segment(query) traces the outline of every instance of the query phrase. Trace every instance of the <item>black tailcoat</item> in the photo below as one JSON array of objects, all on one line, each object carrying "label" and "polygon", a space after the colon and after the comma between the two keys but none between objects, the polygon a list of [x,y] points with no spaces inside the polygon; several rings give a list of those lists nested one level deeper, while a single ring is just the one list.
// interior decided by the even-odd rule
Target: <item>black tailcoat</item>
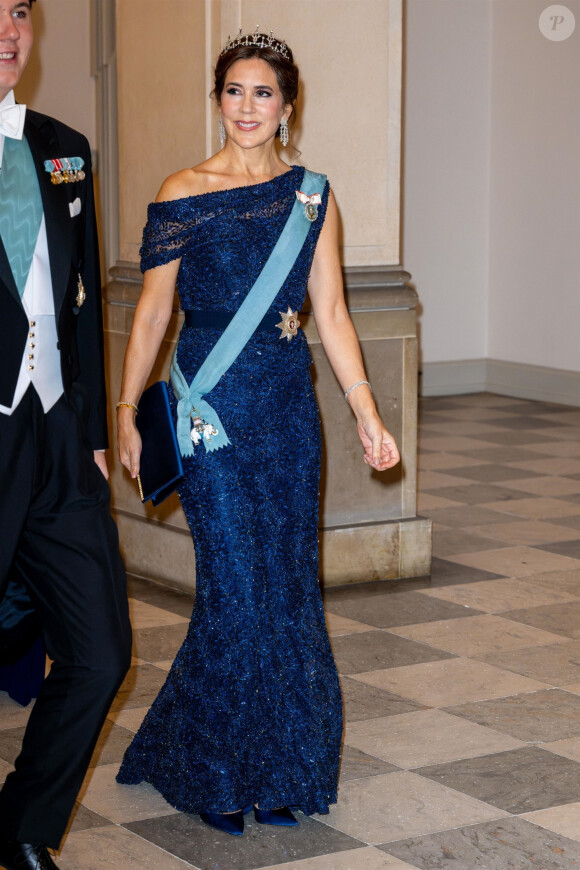
[{"label": "black tailcoat", "polygon": [[[64,392],[68,396],[74,382],[85,391],[88,433],[94,449],[107,447],[106,409],[103,358],[102,317],[100,274],[89,144],[84,136],[50,117],[28,110],[24,130],[36,167],[45,216]],[[2,350],[2,363],[0,367],[0,404],[11,406],[29,330],[29,326],[3,245],[0,239],[0,346]],[[84,158],[86,177],[83,181],[54,185],[44,166],[45,159],[79,156]],[[82,278],[86,293],[86,300],[80,309],[77,303],[79,273]],[[79,197],[81,204],[80,214],[71,218],[70,206]]]}]

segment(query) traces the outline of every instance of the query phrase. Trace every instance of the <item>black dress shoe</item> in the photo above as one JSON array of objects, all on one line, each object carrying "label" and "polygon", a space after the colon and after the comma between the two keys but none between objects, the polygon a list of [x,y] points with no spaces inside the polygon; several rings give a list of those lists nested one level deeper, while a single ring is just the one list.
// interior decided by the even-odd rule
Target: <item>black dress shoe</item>
[{"label": "black dress shoe", "polygon": [[42,846],[6,841],[0,841],[0,866],[8,870],[58,870],[57,866],[53,860],[46,847]]}]

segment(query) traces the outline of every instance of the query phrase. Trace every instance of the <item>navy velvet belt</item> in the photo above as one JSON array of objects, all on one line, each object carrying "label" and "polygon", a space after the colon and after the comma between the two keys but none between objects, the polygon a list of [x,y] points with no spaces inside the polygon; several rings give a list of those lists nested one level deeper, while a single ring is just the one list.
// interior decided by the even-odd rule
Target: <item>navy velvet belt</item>
[{"label": "navy velvet belt", "polygon": [[[236,313],[225,310],[184,310],[186,327],[201,328],[201,329],[208,328],[221,329],[225,330]],[[268,331],[274,329],[281,320],[281,315],[277,312],[267,312],[256,328],[256,331]]]}]

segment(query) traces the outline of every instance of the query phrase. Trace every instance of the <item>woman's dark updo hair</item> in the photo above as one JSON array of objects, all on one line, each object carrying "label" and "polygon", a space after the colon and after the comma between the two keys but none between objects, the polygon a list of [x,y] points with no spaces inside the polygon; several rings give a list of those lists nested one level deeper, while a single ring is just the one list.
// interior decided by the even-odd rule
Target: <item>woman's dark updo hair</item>
[{"label": "woman's dark updo hair", "polygon": [[[256,58],[263,60],[269,65],[275,74],[282,96],[285,105],[292,105],[292,111],[289,121],[290,126],[295,118],[295,108],[299,86],[299,71],[294,61],[291,49],[284,43],[287,58],[269,46],[262,47],[254,44],[245,45],[241,44],[221,53],[215,66],[214,79],[214,87],[212,94],[220,105],[227,73],[231,66],[238,61]],[[265,41],[269,40],[267,35],[259,33],[250,37]]]}]

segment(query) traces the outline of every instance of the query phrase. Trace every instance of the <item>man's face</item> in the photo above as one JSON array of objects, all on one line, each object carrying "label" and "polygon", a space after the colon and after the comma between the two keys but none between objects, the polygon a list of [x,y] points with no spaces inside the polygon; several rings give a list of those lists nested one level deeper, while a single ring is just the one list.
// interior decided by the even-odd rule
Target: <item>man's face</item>
[{"label": "man's face", "polygon": [[0,101],[4,98],[19,82],[28,61],[33,42],[33,34],[30,4],[29,0],[0,0]]}]

